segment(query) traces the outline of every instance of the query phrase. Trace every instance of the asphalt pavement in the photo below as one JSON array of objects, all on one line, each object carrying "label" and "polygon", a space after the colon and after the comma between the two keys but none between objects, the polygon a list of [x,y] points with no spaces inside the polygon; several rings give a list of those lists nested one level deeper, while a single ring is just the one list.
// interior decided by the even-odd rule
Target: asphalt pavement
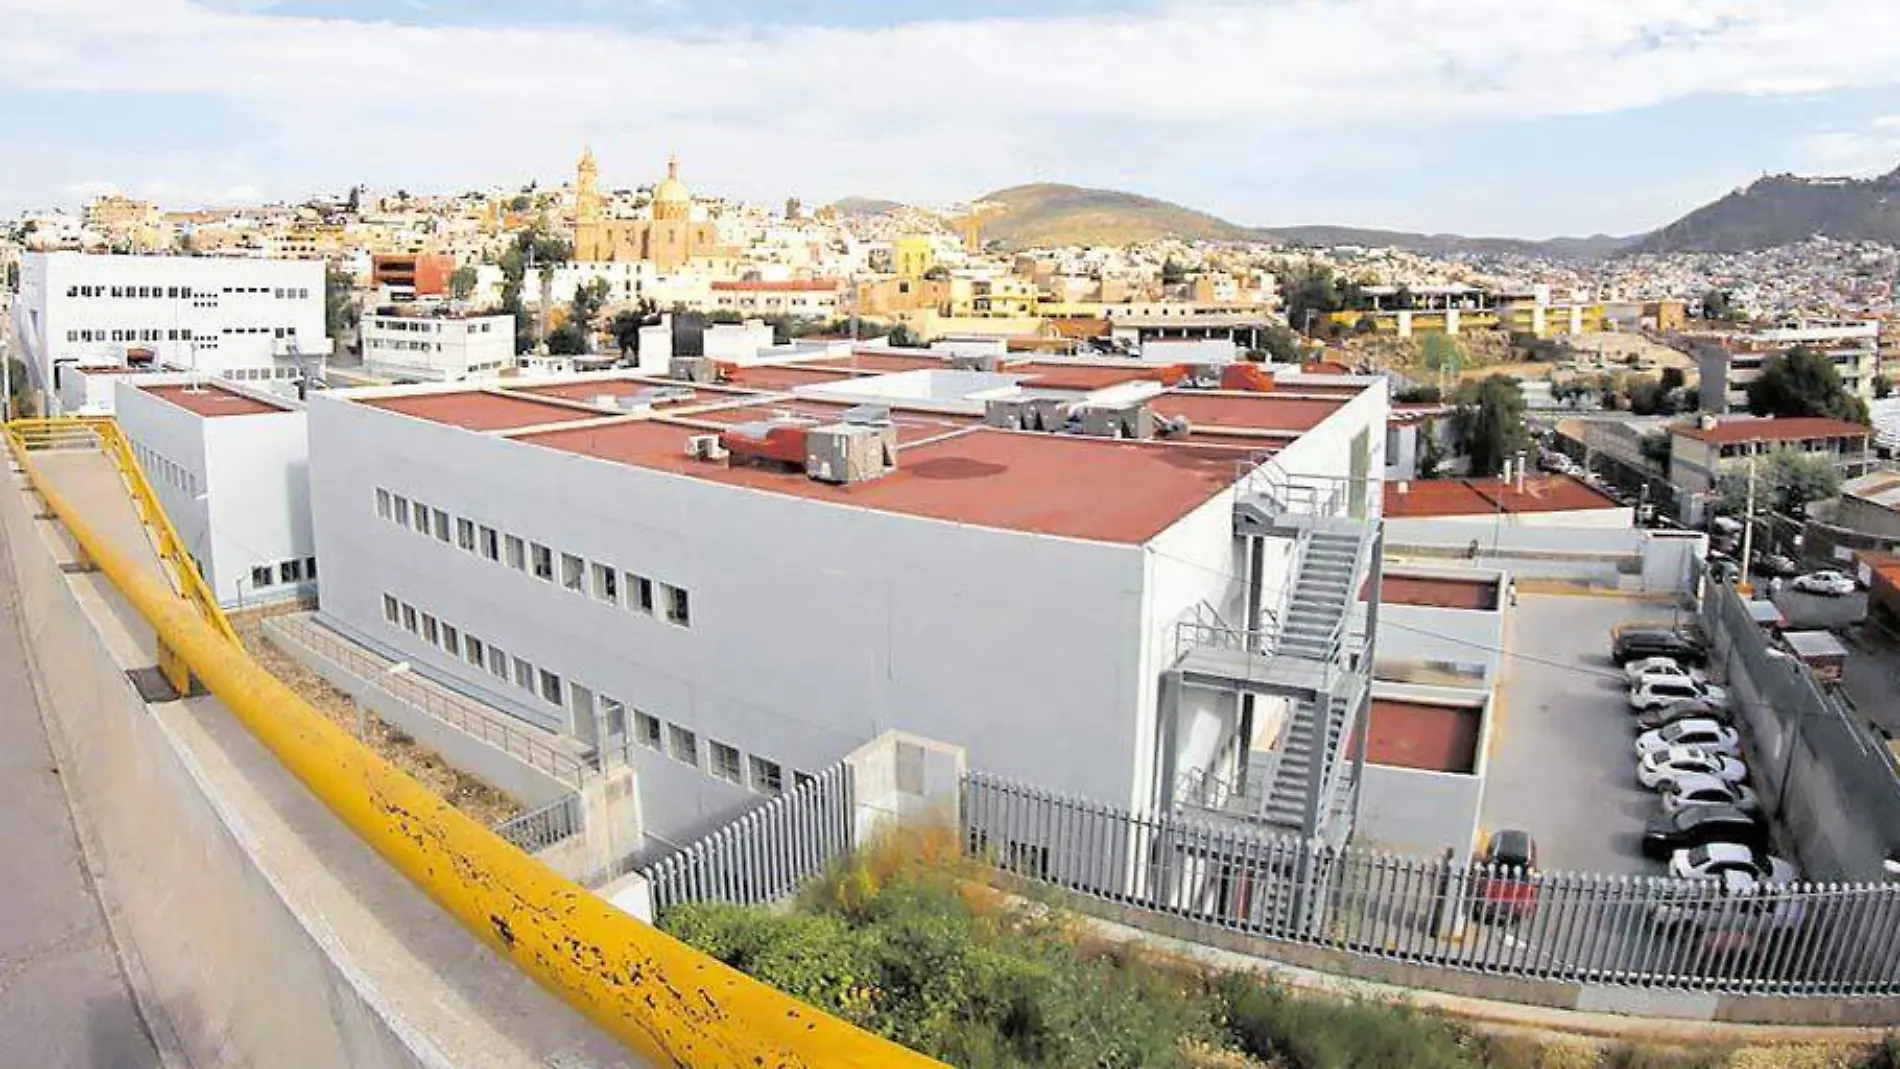
[{"label": "asphalt pavement", "polygon": [[0,825],[0,956],[0,1064],[41,1069],[143,1069],[162,1065],[127,985],[91,879],[87,873],[26,666],[12,580],[0,547],[0,776],[8,816]]}]

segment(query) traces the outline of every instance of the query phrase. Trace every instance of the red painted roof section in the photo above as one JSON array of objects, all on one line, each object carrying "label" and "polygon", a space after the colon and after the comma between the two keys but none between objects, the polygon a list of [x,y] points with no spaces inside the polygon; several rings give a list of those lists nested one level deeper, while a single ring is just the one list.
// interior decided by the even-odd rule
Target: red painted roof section
[{"label": "red painted roof section", "polygon": [[760,280],[720,281],[712,282],[710,287],[713,292],[832,292],[841,289],[838,280],[809,280],[765,281]]},{"label": "red painted roof section", "polygon": [[1551,474],[1527,478],[1522,492],[1498,479],[1462,479],[1410,480],[1402,491],[1399,483],[1388,485],[1384,498],[1384,514],[1389,518],[1426,518],[1440,516],[1487,515],[1499,512],[1520,513],[1539,513],[1620,508],[1615,500],[1571,476]]},{"label": "red painted roof section", "polygon": [[949,363],[945,358],[933,356],[902,356],[876,352],[860,352],[852,356],[819,359],[800,362],[799,366],[882,373],[889,373],[935,369],[948,369]]},{"label": "red painted roof section", "polygon": [[[555,398],[591,404],[602,395],[632,395],[645,390],[665,387],[680,388],[681,384],[673,382],[664,383],[629,377],[624,377],[584,382],[567,382],[542,385],[514,385],[514,380],[501,385],[510,392],[542,397]],[[696,396],[691,401],[667,402],[664,407],[685,404],[703,404],[724,402],[748,395],[748,391],[740,390],[709,392],[709,387],[697,384],[684,387],[694,391]]]},{"label": "red painted roof section", "polygon": [[255,399],[214,383],[208,383],[201,386],[189,387],[182,385],[154,385],[141,387],[147,392],[180,408],[206,418],[284,413],[291,409]]},{"label": "red painted roof section", "polygon": [[658,419],[533,433],[518,441],[658,471],[831,503],[1002,529],[1131,545],[1145,542],[1232,484],[1243,451],[1060,436],[1021,434],[980,427],[948,440],[902,449],[897,470],[883,478],[847,486],[831,486],[794,473],[697,461],[684,454],[685,439],[699,431]]},{"label": "red painted roof section", "polygon": [[1859,424],[1826,418],[1804,417],[1780,417],[1763,419],[1723,419],[1713,429],[1704,429],[1698,422],[1672,427],[1673,434],[1714,444],[1732,444],[1752,442],[1785,441],[1841,437],[1867,437],[1872,433],[1871,428]]},{"label": "red painted roof section", "polygon": [[1201,391],[1174,391],[1154,398],[1151,404],[1158,414],[1168,417],[1185,416],[1194,427],[1271,430],[1292,434],[1312,429],[1347,403],[1344,399],[1287,397],[1274,394],[1254,394]]},{"label": "red painted roof section", "polygon": [[[1423,577],[1393,574],[1389,572],[1382,577],[1381,604],[1453,609],[1494,611],[1499,607],[1498,581],[1490,578]],[[1363,601],[1369,598],[1370,584],[1369,580],[1360,590],[1359,599]]]},{"label": "red painted roof section", "polygon": [[750,388],[787,390],[797,387],[842,381],[856,377],[836,368],[778,365],[774,366],[742,366],[735,368],[730,379],[731,384]]},{"label": "red painted roof section", "polygon": [[474,391],[455,392],[362,399],[359,403],[434,422],[454,425],[476,431],[509,430],[546,424],[601,418],[601,414],[517,397]]},{"label": "red painted roof section", "polygon": [[[727,408],[678,415],[680,420],[697,420],[727,426],[770,419],[785,414],[815,419],[823,423],[836,423],[851,406],[843,404],[796,400],[787,402]],[[966,416],[899,410],[892,410],[891,416],[901,446],[978,424],[980,420]]]},{"label": "red painted roof section", "polygon": [[1022,385],[1033,388],[1052,389],[1070,389],[1091,391],[1134,381],[1142,381],[1146,375],[1162,371],[1167,365],[1143,365],[1105,366],[1032,361],[1004,366],[1002,372],[1023,377]]},{"label": "red painted roof section", "polygon": [[1375,698],[1371,703],[1367,737],[1367,760],[1375,764],[1436,772],[1469,774],[1475,771],[1483,716],[1481,707],[1450,706]]}]

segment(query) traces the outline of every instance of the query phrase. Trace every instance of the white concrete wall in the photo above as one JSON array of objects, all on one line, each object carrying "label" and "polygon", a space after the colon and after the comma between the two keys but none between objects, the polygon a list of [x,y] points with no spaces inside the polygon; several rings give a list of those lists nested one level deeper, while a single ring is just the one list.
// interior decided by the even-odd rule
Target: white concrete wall
[{"label": "white concrete wall", "polygon": [[[322,262],[215,257],[93,255],[59,252],[28,254],[23,263],[22,286],[15,312],[34,385],[50,390],[54,362],[121,364],[128,348],[151,348],[163,364],[215,374],[229,367],[269,366],[273,353],[292,347],[304,352],[328,352],[324,309],[324,266]],[[188,285],[194,296],[112,297],[111,287],[154,287],[167,293]],[[105,286],[107,296],[69,296],[80,286]],[[114,332],[137,331],[134,340],[113,340]],[[226,288],[263,289],[262,293],[225,293]],[[197,343],[170,337],[174,332],[191,334]],[[105,336],[83,340],[86,331]]]},{"label": "white concrete wall", "polygon": [[[898,729],[969,747],[971,766],[1103,801],[1125,802],[1151,754],[1138,746],[1138,719],[1153,700],[1155,676],[1141,676],[1142,555],[1139,549],[967,527],[754,491],[508,442],[320,396],[310,404],[312,498],[326,618],[387,643],[421,670],[473,692],[510,696],[500,702],[546,725],[560,725],[565,714],[385,623],[381,598],[390,593],[487,642],[657,718],[698,732],[699,769],[634,746],[648,832],[682,842],[736,814],[760,796],[707,774],[706,748],[713,739],[780,764],[789,786],[794,771],[817,771],[885,730]],[[565,551],[690,591],[690,629],[591,599],[377,518],[377,486],[550,546]]]},{"label": "white concrete wall", "polygon": [[365,318],[362,329],[364,362],[374,374],[432,382],[458,382],[473,376],[493,376],[514,365],[514,321],[512,315],[482,316],[461,319],[418,316],[387,316],[373,314]]},{"label": "white concrete wall", "polygon": [[[1377,638],[1376,661],[1379,668],[1396,670],[1419,664],[1469,669],[1475,682],[1492,683],[1498,678],[1502,657],[1503,611],[1466,610],[1388,603],[1380,606],[1380,630]],[[1362,601],[1355,606],[1355,626],[1363,629],[1367,608]]]},{"label": "white concrete wall", "polygon": [[1460,862],[1469,861],[1477,831],[1483,784],[1480,776],[1434,772],[1372,764],[1364,766],[1356,837],[1361,843],[1403,852],[1436,855],[1449,847]]},{"label": "white concrete wall", "polygon": [[214,575],[219,562],[208,534],[210,520],[206,501],[199,499],[208,483],[202,418],[142,390],[132,379],[115,382],[114,405],[118,422],[160,504],[185,547],[208,577]]}]

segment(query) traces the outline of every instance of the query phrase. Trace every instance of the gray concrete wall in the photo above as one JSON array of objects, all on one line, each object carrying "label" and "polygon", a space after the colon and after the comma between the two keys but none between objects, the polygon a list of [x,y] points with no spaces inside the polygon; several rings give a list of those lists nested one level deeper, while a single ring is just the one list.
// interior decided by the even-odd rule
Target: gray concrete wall
[{"label": "gray concrete wall", "polygon": [[1438,856],[1449,847],[1461,862],[1470,858],[1476,836],[1483,789],[1482,779],[1474,775],[1432,772],[1367,763],[1364,769],[1356,836],[1366,844],[1401,852]]},{"label": "gray concrete wall", "polygon": [[1683,590],[1688,578],[1688,559],[1703,556],[1705,539],[1692,533],[1627,528],[1489,525],[1451,520],[1398,519],[1386,521],[1386,553],[1388,562],[1413,561],[1438,565],[1457,563],[1507,571],[1517,578],[1556,580],[1635,592],[1667,592]]},{"label": "gray concrete wall", "polygon": [[390,869],[326,811],[210,697],[147,707],[123,674],[149,657],[150,635],[136,633],[136,617],[101,574],[62,575],[59,534],[33,517],[28,497],[0,487],[0,523],[12,560],[31,659],[67,784],[98,854],[102,890],[148,983],[152,1012],[193,1064],[334,1067],[463,1067],[598,1066],[631,1064],[629,1053],[495,956]]},{"label": "gray concrete wall", "polygon": [[501,748],[451,725],[350,670],[297,638],[295,632],[272,620],[264,621],[264,632],[269,641],[390,725],[400,729],[442,757],[445,762],[508,794],[528,809],[549,803],[575,791],[575,786],[530,765]]},{"label": "gray concrete wall", "polygon": [[901,828],[957,828],[962,782],[967,770],[967,756],[964,748],[899,732],[887,732],[843,759],[850,772],[854,807],[853,841],[861,845],[872,843],[879,835]]},{"label": "gray concrete wall", "polygon": [[[1495,682],[1502,656],[1503,611],[1463,610],[1387,603],[1381,606],[1376,660],[1379,667],[1412,665],[1457,666],[1463,670],[1457,674],[1472,675],[1474,684]],[[1356,605],[1356,626],[1364,627],[1365,604]]]}]

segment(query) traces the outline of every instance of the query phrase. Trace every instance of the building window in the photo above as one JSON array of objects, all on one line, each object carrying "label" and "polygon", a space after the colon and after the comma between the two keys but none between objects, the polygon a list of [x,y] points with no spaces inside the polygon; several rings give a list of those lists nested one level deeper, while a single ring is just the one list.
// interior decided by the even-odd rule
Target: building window
[{"label": "building window", "polygon": [[419,502],[414,505],[413,526],[415,531],[428,536],[431,530],[431,515],[433,510],[425,504]]},{"label": "building window", "polygon": [[466,635],[464,639],[464,657],[470,665],[480,668],[484,665],[485,656],[484,643],[474,635]]},{"label": "building window", "polygon": [[475,524],[469,519],[456,519],[457,544],[460,549],[471,552],[476,551]]},{"label": "building window", "polygon": [[713,740],[709,745],[711,760],[711,771],[716,777],[739,784],[742,780],[742,766],[740,753],[736,748]]},{"label": "building window", "polygon": [[654,611],[654,593],[652,580],[627,572],[626,577],[629,590],[629,608],[651,615]]},{"label": "building window", "polygon": [[582,592],[587,563],[580,557],[562,553],[562,587],[577,594]]},{"label": "building window", "polygon": [[602,694],[600,700],[605,726],[605,733],[608,738],[624,737],[626,730],[626,713],[624,704],[616,699]]},{"label": "building window", "polygon": [[302,568],[300,560],[284,561],[279,565],[280,581],[286,584],[301,582],[302,577]]},{"label": "building window", "polygon": [[552,550],[548,547],[534,542],[530,547],[534,577],[546,581],[552,581],[553,575]]},{"label": "building window", "polygon": [[531,663],[517,656],[514,660],[514,671],[515,681],[518,687],[532,694],[535,692],[535,668]]},{"label": "building window", "polygon": [[458,658],[461,654],[460,634],[454,626],[443,623],[441,629],[441,647],[452,656]]},{"label": "building window", "polygon": [[429,645],[436,646],[440,644],[440,635],[438,621],[434,616],[426,613],[421,617],[422,627],[422,636]]},{"label": "building window", "polygon": [[417,611],[414,606],[404,603],[402,607],[403,628],[413,634],[418,633],[420,628]]},{"label": "building window", "polygon": [[273,577],[274,573],[272,568],[268,565],[254,566],[251,571],[251,584],[254,589],[265,588],[274,585]]},{"label": "building window", "polygon": [[668,725],[669,753],[675,760],[698,767],[697,739],[693,732],[678,725]]},{"label": "building window", "polygon": [[[406,525],[408,521],[408,503],[406,499],[400,496],[390,495],[386,492],[379,492],[379,513],[385,518],[393,518],[396,523]],[[390,505],[389,511],[384,509],[384,505]]]},{"label": "building window", "polygon": [[814,783],[816,779],[811,775],[803,772],[793,771],[793,777],[794,789],[802,789]]},{"label": "building window", "polygon": [[441,542],[446,543],[450,542],[450,516],[441,509],[435,509],[433,516],[435,537]]},{"label": "building window", "polygon": [[491,645],[488,650],[487,666],[491,674],[505,683],[509,677],[509,657],[504,651]]},{"label": "building window", "polygon": [[636,740],[643,746],[657,751],[662,748],[662,735],[661,722],[655,717],[649,714],[636,711],[634,716]]},{"label": "building window", "polygon": [[525,544],[521,538],[509,534],[506,538],[506,553],[508,566],[518,571],[525,571]]},{"label": "building window", "polygon": [[544,700],[558,707],[563,705],[563,690],[561,676],[543,668],[539,674],[541,695]]},{"label": "building window", "polygon": [[400,604],[394,596],[386,594],[383,597],[383,604],[386,621],[392,625],[399,624]]},{"label": "building window", "polygon": [[618,571],[613,567],[596,563],[592,566],[593,582],[593,596],[599,600],[618,605]]},{"label": "building window", "polygon": [[481,557],[494,563],[500,561],[500,544],[499,533],[495,528],[483,526],[479,529],[480,536],[479,541]]},{"label": "building window", "polygon": [[668,622],[681,627],[690,627],[690,605],[688,592],[680,587],[666,586],[665,590],[666,598],[666,618]]},{"label": "building window", "polygon": [[314,582],[317,578],[317,562],[316,558],[312,557],[305,560],[305,579]]},{"label": "building window", "polygon": [[783,793],[783,776],[781,766],[776,763],[754,755],[750,760],[750,784],[752,789],[762,794],[775,796]]}]

